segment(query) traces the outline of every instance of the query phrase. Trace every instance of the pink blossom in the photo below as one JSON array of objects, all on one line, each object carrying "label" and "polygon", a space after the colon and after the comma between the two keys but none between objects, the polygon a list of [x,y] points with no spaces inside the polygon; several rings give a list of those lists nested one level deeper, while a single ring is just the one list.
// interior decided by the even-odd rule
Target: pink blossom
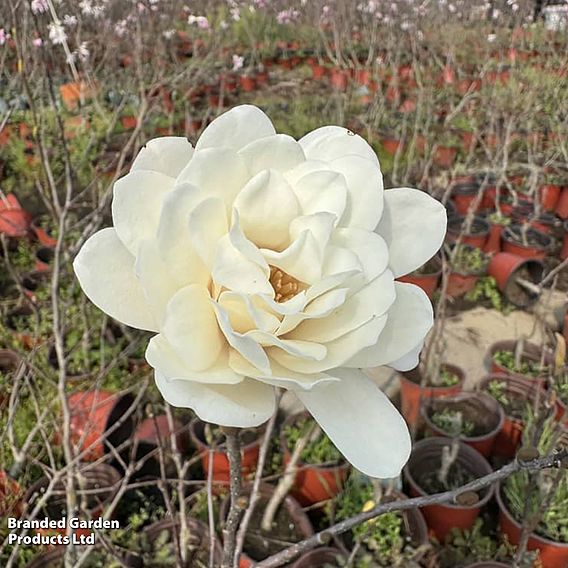
[{"label": "pink blossom", "polygon": [[32,44],[36,47],[40,47],[43,45],[43,41],[42,38],[41,38],[37,37],[39,38],[35,38],[32,40]]},{"label": "pink blossom", "polygon": [[5,44],[7,40],[11,36],[3,29],[5,28],[0,28],[0,46]]},{"label": "pink blossom", "polygon": [[44,13],[48,11],[48,4],[47,0],[32,0],[31,5],[31,9],[34,14],[39,14]]}]

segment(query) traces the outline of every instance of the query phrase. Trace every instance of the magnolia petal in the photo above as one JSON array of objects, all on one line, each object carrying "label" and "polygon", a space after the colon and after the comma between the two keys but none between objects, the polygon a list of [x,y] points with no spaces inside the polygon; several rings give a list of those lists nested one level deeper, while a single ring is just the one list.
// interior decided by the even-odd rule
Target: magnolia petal
[{"label": "magnolia petal", "polygon": [[444,206],[426,193],[415,189],[407,188],[398,188],[385,191],[384,213],[375,231],[385,239],[389,249],[390,261],[390,266],[396,277],[407,274],[418,268],[428,261],[439,249],[446,235],[447,215]]},{"label": "magnolia petal", "polygon": [[193,148],[189,141],[184,137],[166,136],[168,137],[159,137],[151,140],[146,143],[139,152],[132,165],[131,171],[138,170],[155,171],[171,177],[176,178],[190,160],[193,154]]},{"label": "magnolia petal", "polygon": [[158,331],[158,326],[140,283],[135,275],[134,267],[135,259],[124,246],[113,228],[105,228],[92,235],[84,244],[73,262],[74,271],[85,294],[98,308],[115,319],[129,326],[150,331]]},{"label": "magnolia petal", "polygon": [[163,334],[158,334],[151,339],[148,345],[145,356],[147,361],[152,367],[166,378],[177,378],[201,383],[226,384],[236,384],[241,382],[245,377],[234,372],[229,365],[229,348],[224,348],[216,361],[208,368],[202,371],[197,372],[188,368],[183,360],[168,341]]},{"label": "magnolia petal", "polygon": [[268,358],[262,347],[253,339],[235,331],[231,325],[230,316],[224,308],[216,302],[211,302],[215,311],[219,325],[225,337],[230,345],[243,356],[246,360],[263,373],[270,374],[270,366]]},{"label": "magnolia petal", "polygon": [[271,417],[275,410],[275,397],[274,388],[261,382],[251,379],[245,379],[237,385],[208,385],[176,378],[168,379],[156,371],[155,376],[156,384],[165,400],[174,407],[192,408],[203,421],[230,427],[246,428],[259,426]]},{"label": "magnolia petal", "polygon": [[260,298],[256,297],[251,297],[244,293],[224,291],[219,298],[219,304],[228,312],[232,328],[239,333],[244,333],[253,329],[257,329],[269,333],[273,333],[277,328],[280,323],[279,319],[265,309],[264,304]]},{"label": "magnolia petal", "polygon": [[326,347],[320,344],[305,340],[295,340],[281,339],[272,334],[256,330],[252,330],[244,335],[255,340],[260,345],[264,347],[277,347],[282,350],[291,355],[305,359],[320,361],[326,356],[327,352]]},{"label": "magnolia petal", "polygon": [[400,358],[390,363],[389,366],[399,371],[409,371],[413,369],[418,366],[420,353],[424,345],[424,341],[421,341],[418,345],[406,354]]},{"label": "magnolia petal", "polygon": [[328,352],[326,357],[320,361],[312,361],[295,358],[287,353],[271,348],[267,349],[269,356],[285,367],[301,373],[307,373],[322,372],[342,365],[353,357],[364,348],[376,344],[378,338],[387,323],[387,314],[372,319],[355,329],[330,342],[325,343]]},{"label": "magnolia petal", "polygon": [[286,338],[308,340],[323,343],[327,343],[340,337],[373,319],[383,315],[390,307],[395,300],[395,287],[392,273],[388,270],[350,297],[338,308],[325,318],[311,319],[302,322],[295,330],[288,334]]},{"label": "magnolia petal", "polygon": [[257,295],[272,313],[282,316],[299,313],[306,305],[306,295],[305,291],[302,291],[285,302],[276,302],[274,298],[274,292],[270,295],[264,294]]},{"label": "magnolia petal", "polygon": [[116,182],[113,189],[112,216],[115,229],[119,238],[130,252],[136,256],[139,243],[143,240],[154,238],[157,231],[163,203],[167,194],[172,190],[175,180],[161,173],[153,171],[137,170],[131,172]]},{"label": "magnolia petal", "polygon": [[346,366],[363,368],[389,364],[398,360],[422,342],[433,324],[433,311],[431,302],[425,292],[417,286],[406,283],[395,282],[396,298],[388,313],[388,321],[376,344],[362,350],[345,364]]},{"label": "magnolia petal", "polygon": [[324,277],[329,277],[337,275],[342,275],[346,273],[363,274],[363,266],[359,258],[356,253],[344,247],[332,245],[330,245],[326,248],[322,272]]},{"label": "magnolia petal", "polygon": [[275,170],[264,170],[253,177],[245,186],[237,196],[234,202],[234,207],[239,213],[242,230],[247,237],[259,247],[280,250],[289,243],[289,228],[291,221],[297,217],[300,210],[298,200],[289,185],[280,173]]},{"label": "magnolia petal", "polygon": [[383,194],[384,190],[382,173],[377,161],[364,158],[357,155],[349,155],[330,161],[330,167],[341,174],[346,182],[348,194],[345,210],[339,225],[346,227],[352,227],[371,231],[375,229],[381,217],[383,209]]},{"label": "magnolia petal", "polygon": [[258,108],[251,105],[240,105],[222,114],[207,126],[197,142],[195,149],[201,151],[207,148],[221,147],[223,146],[238,151],[254,141],[277,134],[268,116]]},{"label": "magnolia petal", "polygon": [[333,232],[334,225],[337,219],[335,215],[327,212],[321,212],[315,214],[300,216],[293,219],[290,224],[289,229],[290,236],[294,241],[299,237],[301,233],[307,230],[313,235],[319,246],[322,256]]},{"label": "magnolia petal", "polygon": [[336,223],[342,217],[347,203],[347,185],[344,177],[336,172],[328,170],[326,171],[317,171],[306,175],[299,179],[293,186],[294,191],[299,201],[303,214],[308,215],[316,213],[325,212],[332,213],[336,218]]},{"label": "magnolia petal", "polygon": [[384,272],[389,263],[389,250],[385,241],[380,235],[369,231],[355,228],[339,228],[333,233],[332,244],[348,250],[356,255],[360,262],[367,280],[371,280]]},{"label": "magnolia petal", "polygon": [[196,206],[190,213],[188,217],[188,231],[192,247],[197,253],[204,264],[208,267],[212,267],[214,262],[218,242],[228,231],[228,222],[225,203],[220,197],[211,197],[204,200]]},{"label": "magnolia petal", "polygon": [[252,176],[264,170],[272,169],[282,173],[292,169],[305,161],[305,156],[301,146],[294,138],[284,134],[276,134],[276,135],[253,141],[239,151],[239,155],[243,158]]},{"label": "magnolia petal", "polygon": [[235,197],[249,179],[249,173],[243,160],[235,151],[225,147],[209,148],[195,153],[192,159],[177,178],[176,183],[188,183],[197,187],[204,196],[222,198],[227,207],[227,211],[230,211]]},{"label": "magnolia petal", "polygon": [[371,147],[364,139],[345,128],[337,126],[325,126],[312,131],[298,141],[303,149],[308,160],[322,160],[328,162],[341,158],[348,155],[357,155],[372,161],[378,165],[378,159],[375,153]]},{"label": "magnolia petal", "polygon": [[206,288],[198,285],[190,285],[178,291],[170,300],[167,306],[166,317],[162,332],[168,341],[191,370],[198,371],[205,370],[213,364],[219,356],[225,343],[211,304],[209,294]]},{"label": "magnolia petal", "polygon": [[342,380],[322,385],[309,391],[296,391],[296,394],[339,450],[352,465],[368,476],[379,478],[393,478],[398,476],[410,456],[411,440],[406,423],[386,395],[366,376],[362,372],[350,369],[336,369],[329,374]]},{"label": "magnolia petal", "polygon": [[168,267],[168,273],[178,288],[194,283],[207,286],[210,278],[209,271],[199,256],[191,243],[188,222],[190,214],[197,204],[204,198],[196,187],[188,184],[182,184],[174,188],[164,199],[157,235],[157,244],[164,262]]},{"label": "magnolia petal", "polygon": [[305,176],[314,172],[329,171],[330,168],[326,161],[318,160],[306,160],[292,169],[285,172],[284,176],[291,186],[295,187],[299,180]]}]

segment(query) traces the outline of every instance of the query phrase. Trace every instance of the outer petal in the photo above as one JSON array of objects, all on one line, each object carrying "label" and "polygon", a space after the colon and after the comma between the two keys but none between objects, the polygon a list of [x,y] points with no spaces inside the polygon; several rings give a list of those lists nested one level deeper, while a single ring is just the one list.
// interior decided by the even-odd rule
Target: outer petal
[{"label": "outer petal", "polygon": [[276,132],[269,118],[257,107],[250,105],[240,105],[226,112],[214,120],[202,133],[196,145],[196,151],[200,151],[206,148],[219,147],[224,146],[237,151],[243,148],[248,144],[262,138],[274,135]]},{"label": "outer petal", "polygon": [[158,172],[141,170],[135,170],[116,182],[113,189],[112,216],[117,235],[131,253],[136,255],[139,243],[143,240],[154,238],[157,231],[163,203],[166,196],[172,189],[174,184],[174,179]]},{"label": "outer petal", "polygon": [[213,265],[218,242],[228,231],[228,222],[226,208],[222,199],[218,197],[210,197],[205,199],[200,203],[189,213],[187,230],[189,234],[192,246],[206,266],[211,267]]},{"label": "outer petal", "polygon": [[129,252],[118,237],[114,228],[105,228],[91,236],[84,244],[74,261],[73,267],[82,288],[89,299],[101,310],[122,323],[133,327],[150,331],[157,331],[158,327],[140,284],[135,275],[134,267],[135,259]]},{"label": "outer petal", "polygon": [[345,128],[337,126],[327,126],[316,129],[299,140],[299,142],[303,149],[308,160],[321,160],[329,162],[335,159],[350,155],[357,155],[375,162],[378,166],[378,159],[375,153],[371,147],[364,139]]},{"label": "outer petal", "polygon": [[189,368],[195,371],[205,370],[217,360],[225,343],[211,304],[209,294],[204,287],[196,285],[190,285],[178,291],[171,299],[167,307],[165,323],[163,329],[163,334]]},{"label": "outer petal", "polygon": [[272,169],[282,173],[292,169],[305,161],[305,155],[299,143],[290,136],[283,134],[278,134],[267,138],[257,140],[252,142],[240,150],[239,154],[243,157],[251,175],[254,175],[264,170]]},{"label": "outer petal", "polygon": [[384,238],[389,248],[390,260],[390,266],[396,277],[407,274],[418,268],[428,261],[439,249],[446,235],[447,215],[444,206],[424,192],[414,189],[404,188],[385,190],[384,213],[375,231]]},{"label": "outer petal", "polygon": [[340,378],[340,382],[324,384],[309,391],[296,391],[297,395],[318,422],[327,435],[352,465],[367,475],[380,478],[397,477],[410,456],[411,441],[408,429],[402,417],[386,396],[372,381],[361,372],[349,369],[335,369],[330,375]]},{"label": "outer petal", "polygon": [[251,379],[245,379],[237,385],[207,385],[181,379],[166,379],[157,371],[155,375],[156,385],[167,402],[173,406],[193,409],[202,420],[225,426],[245,428],[258,426],[270,418],[275,409],[275,397],[273,387]]},{"label": "outer petal", "polygon": [[139,152],[132,165],[131,171],[138,170],[148,170],[158,172],[174,178],[176,178],[192,157],[193,153],[193,149],[189,141],[184,137],[179,137],[170,136],[166,137],[161,137],[150,140],[145,145]]},{"label": "outer petal", "polygon": [[424,345],[424,341],[421,341],[418,345],[406,354],[397,360],[390,363],[389,366],[399,371],[408,371],[418,366],[420,353]]},{"label": "outer petal", "polygon": [[294,184],[293,188],[299,200],[304,215],[308,215],[323,212],[328,212],[334,214],[336,218],[336,224],[342,216],[346,206],[347,194],[347,188],[345,180],[342,175],[330,170],[325,171],[318,171],[310,173],[302,177]]},{"label": "outer petal", "polygon": [[395,282],[396,294],[396,299],[389,311],[387,324],[375,344],[361,351],[347,362],[344,366],[365,368],[389,364],[395,362],[422,343],[426,335],[433,325],[433,311],[431,303],[425,292],[417,286],[405,283]]}]

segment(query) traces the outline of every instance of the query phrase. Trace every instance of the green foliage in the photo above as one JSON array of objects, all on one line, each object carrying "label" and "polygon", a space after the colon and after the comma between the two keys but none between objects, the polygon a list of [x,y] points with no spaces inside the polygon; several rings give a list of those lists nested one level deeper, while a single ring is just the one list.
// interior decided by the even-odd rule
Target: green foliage
[{"label": "green foliage", "polygon": [[532,377],[538,377],[547,372],[547,367],[543,366],[541,367],[540,362],[533,361],[523,356],[521,357],[519,365],[516,365],[514,352],[503,350],[499,350],[493,354],[493,360],[500,365],[513,372]]},{"label": "green foliage", "polygon": [[459,411],[452,410],[448,408],[446,408],[438,412],[435,412],[430,418],[435,425],[442,430],[452,436],[459,436],[470,437],[475,430],[475,424],[472,422],[463,418],[463,414]]},{"label": "green foliage", "polygon": [[488,300],[493,308],[506,313],[511,310],[505,303],[498,287],[496,280],[492,276],[487,276],[478,279],[474,288],[466,294],[465,298],[469,301],[474,302],[481,300]]},{"label": "green foliage", "polygon": [[451,266],[453,270],[461,273],[472,274],[480,274],[485,270],[488,261],[486,256],[479,248],[466,246],[467,245],[458,245],[452,252],[450,259]]},{"label": "green foliage", "polygon": [[506,407],[509,405],[509,400],[506,393],[506,382],[494,379],[488,383],[487,388],[487,392],[498,402],[503,406]]},{"label": "green foliage", "polygon": [[[308,441],[300,457],[303,462],[307,464],[336,464],[342,462],[343,458],[341,454],[325,434],[322,431],[315,441]],[[292,451],[299,440],[310,433],[317,424],[312,418],[303,418],[284,428],[284,434],[288,448]]]},{"label": "green foliage", "polygon": [[459,377],[457,374],[453,373],[446,368],[442,366],[439,376],[439,381],[435,384],[438,386],[448,387],[453,386],[459,383]]}]

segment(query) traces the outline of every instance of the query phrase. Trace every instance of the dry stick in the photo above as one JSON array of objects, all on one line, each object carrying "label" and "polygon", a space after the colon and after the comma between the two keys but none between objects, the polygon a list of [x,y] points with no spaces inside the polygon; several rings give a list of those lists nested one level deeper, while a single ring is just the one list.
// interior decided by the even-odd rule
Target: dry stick
[{"label": "dry stick", "polygon": [[282,391],[278,389],[275,406],[275,411],[267,424],[262,444],[260,449],[258,461],[252,488],[249,499],[249,503],[241,522],[237,534],[234,561],[237,566],[244,546],[245,536],[256,506],[260,497],[259,491],[264,468],[270,447],[270,444],[278,413],[279,404],[282,396]]},{"label": "dry stick", "polygon": [[263,516],[261,524],[261,531],[268,532],[271,530],[274,517],[280,505],[293,486],[296,476],[297,468],[297,464],[303,451],[308,444],[314,442],[321,434],[321,430],[317,424],[314,424],[304,436],[297,441],[293,452],[289,462],[285,469],[284,473],[268,503]]},{"label": "dry stick", "polygon": [[207,503],[208,513],[209,535],[210,540],[209,559],[209,568],[214,568],[216,536],[215,535],[215,522],[213,506],[212,481],[213,479],[213,460],[214,452],[212,448],[208,451],[208,461],[207,484],[206,491],[207,489]]},{"label": "dry stick", "polygon": [[568,448],[550,455],[525,462],[516,460],[498,470],[464,485],[454,490],[427,496],[408,499],[381,504],[369,511],[361,513],[334,525],[318,533],[311,537],[293,545],[253,566],[257,568],[275,568],[283,565],[290,561],[300,554],[321,545],[327,544],[333,536],[343,533],[363,523],[386,513],[407,510],[436,504],[455,503],[457,498],[464,493],[477,491],[522,470],[536,471],[548,468],[568,467]]},{"label": "dry stick", "polygon": [[240,501],[242,485],[241,458],[241,450],[239,436],[239,429],[234,427],[223,427],[222,429],[226,438],[227,453],[230,466],[230,507],[225,527],[223,531],[224,541],[223,559],[222,568],[232,568],[236,545],[236,534],[242,509],[242,505]]}]

